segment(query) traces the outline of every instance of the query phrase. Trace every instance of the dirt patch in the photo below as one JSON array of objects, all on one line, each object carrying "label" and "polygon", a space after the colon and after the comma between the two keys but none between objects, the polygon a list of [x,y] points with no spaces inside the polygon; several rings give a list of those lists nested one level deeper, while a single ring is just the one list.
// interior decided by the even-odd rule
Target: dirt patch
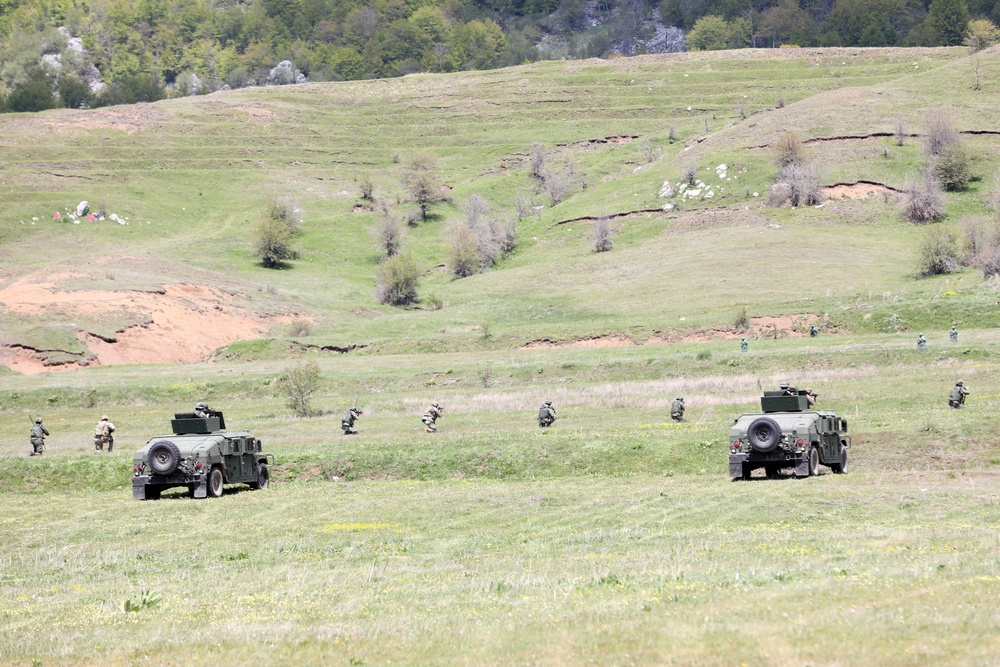
[{"label": "dirt patch", "polygon": [[656,334],[646,341],[647,344],[684,342],[685,343],[739,339],[743,337],[752,339],[808,336],[810,325],[821,323],[820,316],[812,314],[801,314],[797,315],[752,317],[747,330],[739,330],[735,327],[715,327],[698,331],[673,333],[663,332]]},{"label": "dirt patch", "polygon": [[875,196],[894,196],[900,194],[900,190],[875,182],[862,180],[854,183],[839,183],[829,186],[820,187],[824,199],[865,199]]},{"label": "dirt patch", "polygon": [[[68,320],[85,319],[100,321],[102,317],[120,317],[123,312],[137,314],[146,321],[119,329],[112,335],[78,329],[77,339],[90,355],[70,351],[40,350],[11,341],[0,347],[0,363],[17,372],[28,374],[54,370],[70,370],[89,365],[140,364],[185,364],[204,360],[218,348],[237,341],[265,337],[272,325],[290,322],[294,316],[252,313],[232,304],[230,296],[216,288],[193,284],[164,284],[160,290],[101,290],[95,289],[61,290],[56,287],[57,282],[68,274],[35,275],[17,281],[0,291],[0,303],[6,312],[42,318],[55,310]],[[60,353],[52,362],[52,352]]]},{"label": "dirt patch", "polygon": [[582,348],[628,346],[636,345],[635,341],[628,337],[623,335],[611,335],[609,336],[596,336],[577,339],[569,341],[556,341],[549,339],[537,339],[521,346],[521,349],[543,349],[566,348]]}]

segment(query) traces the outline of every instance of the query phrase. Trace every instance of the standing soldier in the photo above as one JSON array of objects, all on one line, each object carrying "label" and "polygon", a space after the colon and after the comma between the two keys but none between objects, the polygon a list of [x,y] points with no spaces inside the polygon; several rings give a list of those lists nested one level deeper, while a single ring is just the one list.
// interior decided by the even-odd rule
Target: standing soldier
[{"label": "standing soldier", "polygon": [[949,393],[948,404],[954,409],[959,409],[963,407],[965,398],[970,392],[968,388],[964,386],[963,381],[959,380]]},{"label": "standing soldier", "polygon": [[919,333],[917,340],[917,346],[918,350],[926,350],[926,339],[923,333]]},{"label": "standing soldier", "polygon": [[678,397],[672,402],[671,409],[671,417],[673,421],[679,422],[683,421],[683,415],[685,410],[684,397]]},{"label": "standing soldier", "polygon": [[41,456],[45,449],[44,438],[50,434],[44,426],[42,418],[35,418],[30,433],[30,440],[33,450],[30,456]]},{"label": "standing soldier", "polygon": [[541,406],[537,417],[538,421],[539,427],[544,428],[550,427],[556,419],[556,414],[551,401],[545,401]]},{"label": "standing soldier", "polygon": [[745,337],[741,337],[740,348],[741,346],[741,352],[745,354],[748,350],[748,343]]},{"label": "standing soldier", "polygon": [[818,335],[818,331],[817,327],[813,324],[814,325],[810,325],[810,329],[809,333],[810,337],[817,337]]},{"label": "standing soldier", "polygon": [[436,402],[432,402],[430,406],[423,415],[422,421],[425,426],[424,430],[429,433],[433,433],[437,431],[436,424],[436,420],[443,414],[443,408]]},{"label": "standing soldier", "polygon": [[96,425],[94,431],[94,440],[95,452],[102,452],[104,444],[108,444],[107,453],[112,453],[113,449],[114,439],[113,432],[116,430],[114,424],[110,422],[108,415],[102,415],[101,419]]},{"label": "standing soldier", "polygon": [[956,326],[953,324],[949,332],[950,341],[953,343],[958,343],[958,331]]},{"label": "standing soldier", "polygon": [[342,418],[342,429],[345,435],[350,435],[359,433],[354,427],[354,424],[357,418],[363,414],[363,411],[355,407],[351,407],[344,415]]}]

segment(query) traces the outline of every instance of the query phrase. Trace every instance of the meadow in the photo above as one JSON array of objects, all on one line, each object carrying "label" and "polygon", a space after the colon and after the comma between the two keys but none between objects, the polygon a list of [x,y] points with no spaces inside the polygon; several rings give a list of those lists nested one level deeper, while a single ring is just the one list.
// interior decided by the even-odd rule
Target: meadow
[{"label": "meadow", "polygon": [[[947,49],[788,49],[540,63],[502,70],[234,91],[133,107],[0,115],[0,302],[0,354],[33,357],[31,375],[0,368],[0,665],[267,664],[797,665],[998,666],[999,496],[998,283],[970,267],[930,279],[916,275],[916,254],[927,228],[904,223],[893,193],[926,162],[921,137],[926,110],[944,106],[974,153],[977,181],[946,198],[945,228],[959,232],[968,217],[993,217],[1000,52]],[[131,454],[202,399],[225,412],[230,428],[251,430],[277,458],[266,492],[230,487],[222,498],[196,501],[175,490],[154,503],[131,500]],[[812,389],[851,426],[850,474],[733,482],[727,475],[728,427],[781,380]],[[422,265],[421,300],[409,309],[380,305],[373,291],[379,256],[368,229],[377,217],[358,186],[368,175],[394,214],[413,210],[400,180],[408,158],[432,152],[452,200],[433,205],[430,218],[407,227],[404,242]],[[490,271],[455,281],[446,272],[447,232],[474,193],[502,212],[527,195],[535,209],[520,221],[516,251]],[[216,312],[263,318],[269,328],[184,364],[93,364],[63,373],[43,364],[81,358],[90,345],[123,346],[130,330],[162,326],[154,346],[183,348],[214,327]],[[883,194],[795,208],[765,202],[775,172],[773,144],[785,129],[799,130],[826,186],[872,180]],[[270,201],[288,199],[301,206],[300,256],[279,270],[264,269],[249,253],[253,227]],[[526,172],[535,142],[555,165],[573,164],[584,183],[557,203]],[[294,417],[278,380],[290,367],[314,360],[322,371],[311,417]],[[664,198],[660,189],[691,167],[712,188],[711,199]],[[128,219],[120,223],[52,221],[83,200]],[[91,454],[91,428],[103,412],[118,425],[115,454]],[[29,420],[40,415],[52,434],[43,458],[27,457]],[[611,252],[590,251],[590,224],[610,216],[616,232]],[[446,408],[436,435],[423,434],[419,417],[431,400]],[[964,411],[946,407],[947,391],[960,378],[973,390]],[[339,417],[354,403],[363,409],[358,436],[342,437]],[[543,431],[533,421],[542,400],[553,400],[560,419]],[[678,395],[687,400],[686,422],[671,423],[668,405]],[[212,299],[167,294],[166,285],[211,291]],[[185,310],[188,329],[174,329],[169,310]],[[47,307],[22,295],[65,296]],[[892,134],[900,118],[908,128],[900,146]],[[80,294],[93,295],[90,311],[73,304]]]}]

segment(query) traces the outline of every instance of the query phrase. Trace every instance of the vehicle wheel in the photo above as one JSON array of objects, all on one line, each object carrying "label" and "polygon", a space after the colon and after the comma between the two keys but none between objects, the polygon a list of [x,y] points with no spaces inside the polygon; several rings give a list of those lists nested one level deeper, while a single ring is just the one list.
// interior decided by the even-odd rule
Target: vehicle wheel
[{"label": "vehicle wheel", "polygon": [[747,439],[752,448],[757,451],[765,453],[774,450],[777,446],[780,440],[781,434],[781,429],[779,425],[775,420],[768,417],[759,417],[750,424],[747,430]]},{"label": "vehicle wheel", "polygon": [[224,482],[222,470],[216,467],[211,470],[208,481],[208,496],[216,498],[223,496],[223,484]]},{"label": "vehicle wheel", "polygon": [[257,477],[255,482],[250,483],[250,487],[253,489],[266,489],[269,485],[269,471],[266,464],[259,464],[257,471]]},{"label": "vehicle wheel", "polygon": [[847,448],[843,447],[841,449],[840,462],[832,465],[831,466],[832,471],[837,474],[846,474],[848,470],[848,455]]},{"label": "vehicle wheel", "polygon": [[149,485],[144,486],[144,495],[146,500],[160,500],[162,490],[157,486]]},{"label": "vehicle wheel", "polygon": [[181,455],[179,449],[176,444],[168,440],[162,440],[153,444],[148,451],[149,464],[153,472],[159,475],[171,475],[177,468],[181,459]]},{"label": "vehicle wheel", "polygon": [[819,452],[816,446],[810,448],[809,455],[809,476],[815,476],[819,474]]}]

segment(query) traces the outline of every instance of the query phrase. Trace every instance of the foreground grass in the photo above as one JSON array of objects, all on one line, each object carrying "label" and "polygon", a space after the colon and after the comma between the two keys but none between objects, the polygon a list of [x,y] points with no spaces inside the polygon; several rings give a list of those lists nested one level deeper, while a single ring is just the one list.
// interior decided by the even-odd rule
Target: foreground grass
[{"label": "foreground grass", "polygon": [[[824,476],[812,480],[734,483],[718,476],[605,478],[511,482],[488,481],[287,483],[263,492],[229,493],[218,501],[195,501],[179,496],[138,504],[119,491],[59,495],[1,497],[0,659],[5,663],[114,664],[231,664],[252,660],[276,664],[442,664],[638,664],[987,665],[1000,650],[1000,638],[984,629],[995,627],[1000,561],[997,556],[998,495],[994,476],[934,474]],[[124,600],[139,600],[143,590],[162,596],[158,606],[123,612]]]}]

